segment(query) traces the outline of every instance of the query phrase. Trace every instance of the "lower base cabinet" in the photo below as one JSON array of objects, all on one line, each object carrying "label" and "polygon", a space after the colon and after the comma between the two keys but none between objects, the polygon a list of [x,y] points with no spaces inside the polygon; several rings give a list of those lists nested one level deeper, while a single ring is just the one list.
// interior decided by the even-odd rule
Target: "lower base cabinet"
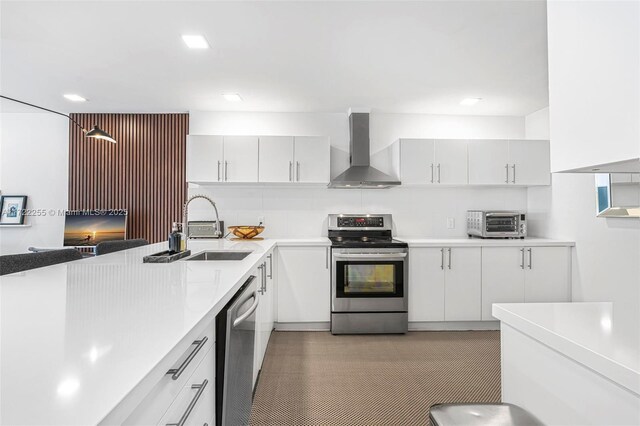
[{"label": "lower base cabinet", "polygon": [[501,247],[411,247],[409,251],[409,322],[475,321],[482,320],[495,320],[491,314],[492,303],[553,302],[571,302],[571,246],[540,247],[505,246]]},{"label": "lower base cabinet", "polygon": [[483,247],[482,252],[482,320],[495,320],[491,314],[493,303],[552,302],[571,302],[571,247]]},{"label": "lower base cabinet", "polygon": [[[207,354],[196,370],[187,382],[187,384],[178,395],[160,421],[160,425],[186,424],[201,425],[207,424],[211,426],[215,426],[215,386],[214,369],[213,355]],[[214,350],[209,350],[212,354]]]},{"label": "lower base cabinet", "polygon": [[275,250],[272,250],[263,260],[253,273],[256,277],[258,285],[258,297],[259,303],[256,312],[254,349],[254,361],[253,382],[254,388],[265,356],[269,340],[274,327],[275,313],[275,263]]},{"label": "lower base cabinet", "polygon": [[213,321],[200,333],[194,339],[191,344],[181,348],[176,356],[175,361],[150,392],[125,420],[119,423],[126,425],[135,425],[178,424],[185,414],[185,424],[204,424],[215,425],[215,361],[214,326]]},{"label": "lower base cabinet", "polygon": [[472,321],[481,319],[481,249],[477,247],[444,247],[440,248],[411,248],[409,252],[409,321]]},{"label": "lower base cabinet", "polygon": [[330,282],[329,247],[319,246],[283,246],[278,248],[278,260],[277,265],[278,280],[277,303],[277,322],[282,323],[315,322],[328,322],[330,318]]}]

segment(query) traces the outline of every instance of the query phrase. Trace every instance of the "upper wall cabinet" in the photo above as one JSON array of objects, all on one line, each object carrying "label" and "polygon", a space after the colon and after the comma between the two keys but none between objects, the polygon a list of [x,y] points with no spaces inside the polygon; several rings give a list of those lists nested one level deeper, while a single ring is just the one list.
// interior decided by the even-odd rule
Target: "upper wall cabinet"
[{"label": "upper wall cabinet", "polygon": [[640,5],[639,1],[547,1],[547,24],[550,115],[550,133],[553,140],[552,171],[563,171],[640,158],[640,119]]},{"label": "upper wall cabinet", "polygon": [[187,137],[186,160],[186,177],[188,182],[216,182],[221,181],[223,156],[223,136],[195,135],[190,135]]},{"label": "upper wall cabinet", "polygon": [[467,184],[468,180],[467,171],[467,140],[461,140],[404,139],[400,139],[401,180],[403,184],[447,184],[456,185]]},{"label": "upper wall cabinet", "polygon": [[237,182],[242,183],[328,183],[330,178],[330,146],[328,137],[258,136],[225,136],[189,135],[187,143],[187,181],[197,183]]},{"label": "upper wall cabinet", "polygon": [[295,182],[314,183],[328,183],[330,179],[330,147],[329,138],[325,137],[308,137],[294,137]]},{"label": "upper wall cabinet", "polygon": [[468,159],[469,183],[477,185],[550,185],[549,141],[543,140],[474,140],[469,142],[468,149]]},{"label": "upper wall cabinet", "polygon": [[258,138],[254,136],[223,136],[201,135],[189,135],[187,140],[186,171],[187,181],[199,183],[222,182],[256,182],[258,178]]},{"label": "upper wall cabinet", "polygon": [[457,185],[471,184],[476,185],[550,185],[549,142],[544,140],[467,140],[445,139],[400,139],[400,171],[402,184],[436,185],[440,184]]},{"label": "upper wall cabinet", "polygon": [[259,156],[258,147],[258,137],[252,136],[223,136],[224,146],[224,182],[256,182],[258,178],[258,160]]},{"label": "upper wall cabinet", "polygon": [[329,139],[325,137],[314,137],[260,136],[259,141],[259,181],[277,183],[290,182],[313,183],[328,183],[330,176],[330,150]]}]

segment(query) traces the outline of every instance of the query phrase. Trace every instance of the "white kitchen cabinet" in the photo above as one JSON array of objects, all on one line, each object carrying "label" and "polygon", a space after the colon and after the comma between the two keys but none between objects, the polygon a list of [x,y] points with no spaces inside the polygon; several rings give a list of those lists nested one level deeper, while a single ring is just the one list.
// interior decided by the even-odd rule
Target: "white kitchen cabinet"
[{"label": "white kitchen cabinet", "polygon": [[571,301],[571,248],[567,247],[530,247],[526,249],[525,258],[525,302],[567,302]]},{"label": "white kitchen cabinet", "polygon": [[548,140],[509,140],[509,159],[510,183],[520,185],[549,185],[551,176],[550,171],[550,145]]},{"label": "white kitchen cabinet", "polygon": [[[215,378],[213,369],[215,365],[215,342],[214,322],[210,322],[200,331],[194,335],[194,339],[183,344],[174,350],[173,360],[170,367],[162,370],[163,376],[143,400],[128,416],[124,421],[118,421],[118,424],[129,425],[154,424],[164,424],[177,421],[186,408],[185,401],[194,396],[193,392],[184,390],[190,388],[192,384],[202,384],[205,379],[209,382],[197,403],[201,410],[203,405],[211,406],[215,405]],[[205,420],[210,424],[214,417],[214,411],[207,411],[204,417],[211,416]],[[189,424],[198,424],[192,419],[202,417],[189,414]],[[173,374],[163,374],[168,370],[173,370]],[[163,415],[167,421],[162,423]],[[169,419],[167,415],[174,418]]]},{"label": "white kitchen cabinet", "polygon": [[509,140],[488,140],[470,140],[468,146],[468,160],[469,184],[484,185],[505,185],[509,183]]},{"label": "white kitchen cabinet", "polygon": [[254,136],[221,136],[199,135],[189,135],[187,142],[186,178],[188,182],[203,183],[226,182],[258,182],[258,138]]},{"label": "white kitchen cabinet", "polygon": [[448,140],[435,140],[434,149],[435,153],[434,166],[434,181],[440,184],[463,185],[468,183],[468,171],[467,154],[468,140],[460,140],[450,139]]},{"label": "white kitchen cabinet", "polygon": [[294,151],[294,138],[290,136],[269,136],[265,137],[261,136],[259,139],[259,182],[273,182],[277,183],[284,182],[293,182]]},{"label": "white kitchen cabinet", "polygon": [[261,263],[253,273],[256,277],[257,281],[259,303],[256,312],[256,328],[254,344],[254,367],[253,382],[255,387],[256,380],[263,363],[270,337],[274,327],[275,311],[274,313],[275,293],[274,256],[273,249],[268,255],[263,258]]},{"label": "white kitchen cabinet", "polygon": [[294,139],[294,150],[293,179],[295,182],[308,183],[328,183],[330,179],[330,147],[329,138],[325,137],[308,136],[300,137],[296,136]]},{"label": "white kitchen cabinet", "polygon": [[178,424],[184,418],[188,424],[197,425],[210,424],[215,418],[215,380],[213,354],[208,354],[198,366],[158,424],[163,425]]},{"label": "white kitchen cabinet", "polygon": [[401,178],[402,184],[428,184],[435,183],[435,160],[434,141],[430,139],[402,139],[400,142],[400,162]]},{"label": "white kitchen cabinet", "polygon": [[278,248],[277,270],[278,276],[277,307],[277,322],[282,323],[313,322],[328,322],[330,318],[330,294],[329,247],[305,246],[288,247],[284,246]]},{"label": "white kitchen cabinet", "polygon": [[492,303],[500,303],[571,302],[571,247],[527,247],[482,247],[482,320],[492,320]]},{"label": "white kitchen cabinet", "polygon": [[521,247],[484,247],[482,250],[482,320],[494,320],[492,313],[492,303],[521,303],[525,301],[525,272],[524,268],[525,254],[525,248]]},{"label": "white kitchen cabinet", "polygon": [[444,269],[445,273],[445,321],[472,321],[481,319],[481,249],[477,247],[457,247],[453,248],[446,248]]},{"label": "white kitchen cabinet", "polygon": [[259,145],[257,136],[223,136],[224,146],[224,182],[258,182],[258,161]]},{"label": "white kitchen cabinet", "polygon": [[197,135],[190,135],[187,137],[186,154],[186,178],[188,182],[215,182],[220,181],[222,177],[223,149],[223,140],[222,136]]},{"label": "white kitchen cabinet", "polygon": [[403,184],[440,184],[463,185],[468,183],[467,166],[467,141],[463,140],[401,139],[400,144],[401,179]]},{"label": "white kitchen cabinet", "polygon": [[481,249],[477,247],[457,247],[453,248],[444,247],[440,248],[410,248],[409,293],[409,321],[473,321],[481,319]]},{"label": "white kitchen cabinet", "polygon": [[550,185],[550,177],[549,140],[474,140],[469,142],[468,151],[469,183],[481,185]]},{"label": "white kitchen cabinet", "polygon": [[444,260],[443,248],[411,248],[409,252],[409,289],[408,294],[409,306],[408,313],[409,321],[413,322],[418,321],[444,321],[445,317],[444,294],[445,289]]}]

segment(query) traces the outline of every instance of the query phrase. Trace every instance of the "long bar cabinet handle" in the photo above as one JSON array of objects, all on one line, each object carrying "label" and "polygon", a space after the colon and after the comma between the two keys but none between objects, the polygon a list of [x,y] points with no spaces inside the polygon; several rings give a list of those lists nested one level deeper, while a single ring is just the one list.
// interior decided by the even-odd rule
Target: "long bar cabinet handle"
[{"label": "long bar cabinet handle", "polygon": [[201,339],[193,342],[192,345],[197,345],[193,350],[181,364],[177,369],[172,369],[168,370],[166,374],[172,374],[172,379],[177,380],[196,355],[202,348],[208,340],[207,335]]},{"label": "long bar cabinet handle", "polygon": [[190,414],[204,391],[208,383],[208,379],[204,379],[204,381],[200,384],[195,384],[191,385],[191,389],[198,389],[195,395],[187,407],[180,419],[177,423],[167,423],[166,426],[181,426],[185,425],[187,419]]}]

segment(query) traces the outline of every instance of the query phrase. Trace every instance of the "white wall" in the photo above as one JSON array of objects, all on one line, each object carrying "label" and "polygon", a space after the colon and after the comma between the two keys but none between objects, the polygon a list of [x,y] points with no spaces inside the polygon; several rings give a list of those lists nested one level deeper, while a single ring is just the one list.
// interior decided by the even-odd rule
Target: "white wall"
[{"label": "white wall", "polygon": [[[26,228],[14,228],[0,227],[0,254],[26,252],[29,246],[62,246],[63,238],[64,216],[58,216],[57,210],[67,209],[68,179],[68,120],[56,115],[45,113],[9,113],[3,112],[0,116],[0,189],[4,195],[28,195],[27,209],[43,209],[47,212],[46,216],[31,216],[24,220],[33,226]],[[55,210],[57,214],[49,215],[51,209]]]},{"label": "white wall", "polygon": [[640,60],[640,1],[577,1],[549,0],[547,4],[549,71],[549,100],[551,107],[550,123],[553,140],[551,147],[551,161],[552,171],[559,171],[640,157]]},{"label": "white wall", "polygon": [[[367,212],[390,213],[394,215],[397,236],[464,236],[466,211],[471,208],[504,209],[526,209],[526,188],[414,188],[402,187],[385,190],[333,189],[322,187],[253,187],[201,187],[191,186],[188,194],[206,193],[218,203],[221,216],[227,225],[257,224],[260,217],[264,217],[266,226],[264,236],[291,237],[314,237],[326,234],[326,218],[329,213],[350,213]],[[332,153],[332,176],[339,174],[348,166],[348,114],[274,113],[230,113],[196,111],[190,113],[190,134],[298,135],[324,135],[331,137]],[[441,138],[524,138],[524,119],[520,117],[494,117],[405,114],[375,114],[371,115],[372,153],[400,138],[406,137]],[[211,218],[204,204],[194,200],[192,218]],[[446,229],[446,220],[449,216],[455,218],[455,229]]]},{"label": "white wall", "polygon": [[[573,281],[572,288],[574,301],[613,301],[614,305],[616,327],[620,326],[627,337],[635,341],[639,338],[640,322],[640,219],[598,218],[595,214],[595,186],[593,174],[553,174],[551,187],[532,187],[528,189],[529,230],[533,235],[574,240],[576,244],[573,261]],[[526,117],[526,136],[531,139],[548,138],[548,125],[543,118],[548,114],[545,109]],[[552,148],[556,141],[552,132],[551,143]]]}]

